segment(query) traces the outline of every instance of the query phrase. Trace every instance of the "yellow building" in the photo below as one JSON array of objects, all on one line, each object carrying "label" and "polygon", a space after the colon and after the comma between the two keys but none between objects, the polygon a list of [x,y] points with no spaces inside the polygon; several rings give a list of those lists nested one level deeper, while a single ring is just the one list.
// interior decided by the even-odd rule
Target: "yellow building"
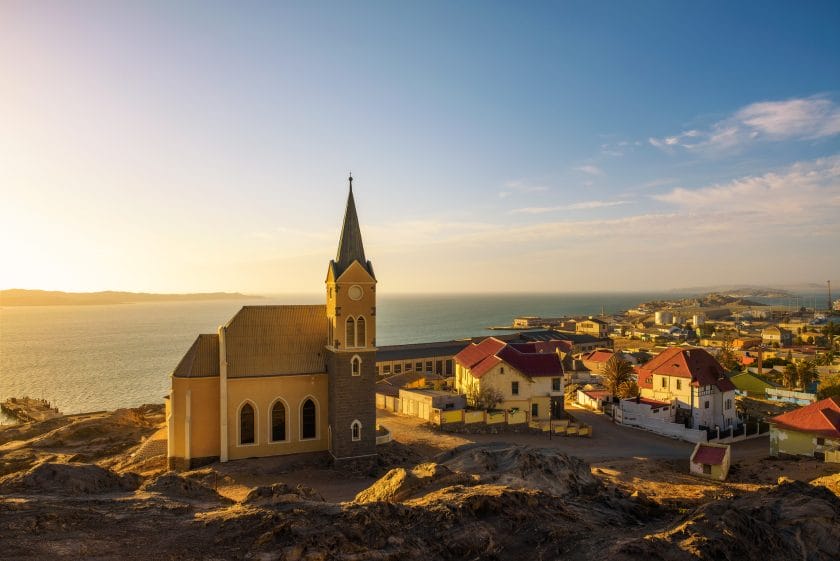
[{"label": "yellow building", "polygon": [[337,460],[374,456],[375,448],[376,281],[370,261],[366,261],[352,190],[352,176],[337,258],[329,263],[326,281],[326,305],[245,306],[216,333],[199,335],[171,375],[171,390],[166,403],[169,463],[174,469],[190,468],[217,460],[224,462],[233,459],[327,451]]},{"label": "yellow building", "polygon": [[455,376],[456,390],[467,397],[468,402],[481,392],[488,389],[498,393],[501,400],[499,407],[506,409],[516,408],[529,412],[532,419],[553,417],[557,418],[562,414],[564,389],[562,364],[557,351],[547,348],[540,352],[536,343],[512,344],[490,337],[477,344],[471,344],[455,356],[456,371]]},{"label": "yellow building", "polygon": [[771,456],[777,456],[781,454],[816,457],[833,462],[840,462],[840,397],[830,397],[770,419],[770,436]]},{"label": "yellow building", "polygon": [[576,323],[576,332],[591,335],[600,338],[606,338],[609,334],[609,323],[599,319],[590,317],[586,320],[580,321]]}]

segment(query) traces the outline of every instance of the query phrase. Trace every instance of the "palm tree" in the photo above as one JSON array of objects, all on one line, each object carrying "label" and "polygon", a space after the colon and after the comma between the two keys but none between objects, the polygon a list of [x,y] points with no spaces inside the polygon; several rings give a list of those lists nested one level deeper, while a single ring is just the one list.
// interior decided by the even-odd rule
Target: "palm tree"
[{"label": "palm tree", "polygon": [[792,364],[788,364],[785,368],[783,372],[782,379],[782,383],[786,388],[791,389],[796,385],[798,374],[796,366]]},{"label": "palm tree", "polygon": [[613,396],[620,397],[628,397],[628,395],[623,395],[633,390],[630,384],[633,380],[633,375],[634,371],[632,365],[626,361],[622,359],[618,353],[614,353],[612,357],[606,362],[603,372],[604,384]]},{"label": "palm tree", "polygon": [[817,372],[814,363],[810,361],[803,361],[797,365],[797,373],[799,384],[805,392],[808,386],[817,378]]}]

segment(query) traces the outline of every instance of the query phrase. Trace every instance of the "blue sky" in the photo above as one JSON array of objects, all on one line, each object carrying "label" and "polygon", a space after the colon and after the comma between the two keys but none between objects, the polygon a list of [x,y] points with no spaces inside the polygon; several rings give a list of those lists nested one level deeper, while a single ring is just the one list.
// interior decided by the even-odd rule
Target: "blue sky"
[{"label": "blue sky", "polygon": [[384,289],[395,292],[648,290],[715,284],[786,284],[840,279],[840,3],[679,2],[273,2],[5,2],[0,5],[0,75],[7,77],[0,99],[1,250],[17,265],[0,270],[0,286],[76,290],[308,292],[320,291],[327,260],[334,254],[351,169],[367,248]]}]

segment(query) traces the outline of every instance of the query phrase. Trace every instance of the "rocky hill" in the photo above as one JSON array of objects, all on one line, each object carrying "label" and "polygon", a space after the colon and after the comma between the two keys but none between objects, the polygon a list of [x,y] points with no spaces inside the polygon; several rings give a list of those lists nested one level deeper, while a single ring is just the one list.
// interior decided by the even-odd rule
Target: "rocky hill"
[{"label": "rocky hill", "polygon": [[[0,550],[4,559],[126,559],[407,560],[636,559],[693,560],[697,559],[826,560],[840,558],[840,499],[826,488],[799,482],[785,482],[745,493],[725,493],[696,507],[676,509],[615,485],[580,460],[551,448],[537,448],[505,443],[463,446],[415,466],[395,466],[348,502],[329,502],[307,485],[276,482],[251,488],[236,501],[215,490],[221,474],[213,467],[181,474],[167,473],[161,462],[131,463],[132,451],[163,422],[160,408],[150,407],[0,429]],[[334,478],[351,478],[349,470],[335,470]]]}]

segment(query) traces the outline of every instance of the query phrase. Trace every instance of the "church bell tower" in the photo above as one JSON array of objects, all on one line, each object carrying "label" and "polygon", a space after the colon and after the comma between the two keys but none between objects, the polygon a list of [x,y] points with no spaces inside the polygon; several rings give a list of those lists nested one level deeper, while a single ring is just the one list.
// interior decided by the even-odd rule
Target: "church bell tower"
[{"label": "church bell tower", "polygon": [[336,258],[329,263],[326,281],[327,339],[326,356],[329,384],[329,450],[335,459],[349,459],[375,455],[376,420],[375,407],[376,355],[376,282],[371,261],[366,261],[352,188],[352,174],[349,178],[349,193]]}]

